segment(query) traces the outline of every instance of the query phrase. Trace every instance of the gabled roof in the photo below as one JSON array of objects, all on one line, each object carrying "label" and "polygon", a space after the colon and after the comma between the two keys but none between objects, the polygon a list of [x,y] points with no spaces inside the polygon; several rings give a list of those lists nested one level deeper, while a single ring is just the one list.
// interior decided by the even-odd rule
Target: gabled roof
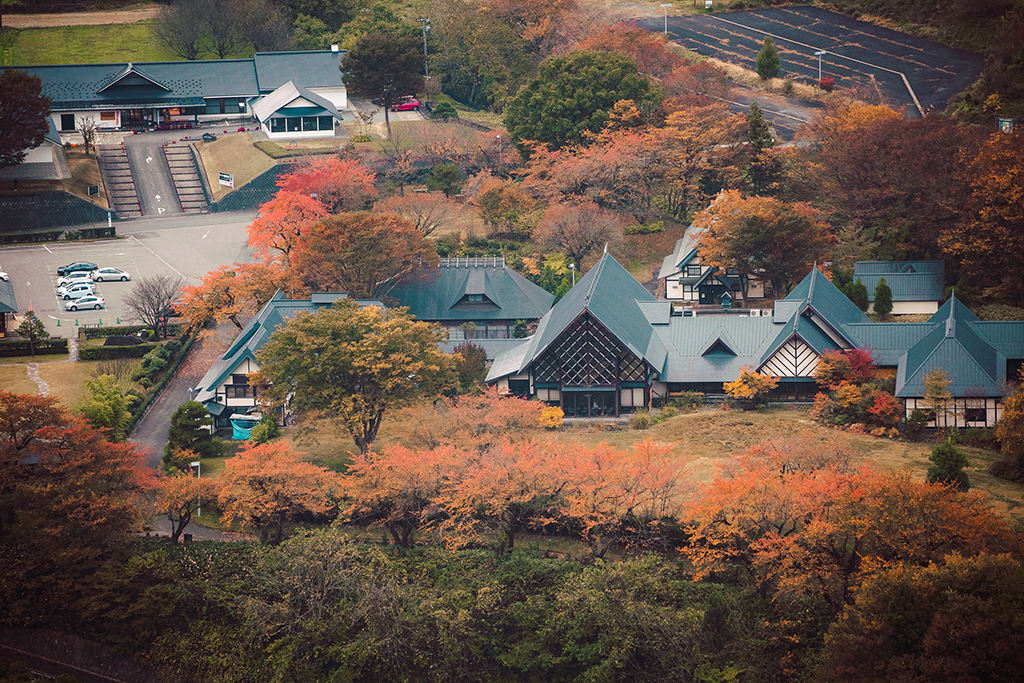
[{"label": "gabled roof", "polygon": [[[279,291],[246,325],[221,357],[210,368],[197,386],[197,401],[206,402],[215,399],[215,391],[244,360],[255,360],[256,353],[276,330],[285,324],[300,311],[314,312],[322,308],[331,306],[336,299],[347,297],[345,293],[330,293],[314,295],[311,299],[301,300],[289,300]],[[380,301],[356,301],[361,306],[384,306]]]},{"label": "gabled roof", "polygon": [[[340,61],[347,51],[316,50],[312,51],[264,52],[254,54],[253,60],[259,93],[264,94],[272,92],[289,81],[298,80],[305,88],[342,87]],[[301,71],[297,70],[297,62],[301,63]]]},{"label": "gabled roof", "polygon": [[101,93],[111,88],[121,85],[131,87],[141,84],[148,84],[169,92],[171,89],[129,62],[125,68],[119,73],[115,75],[96,92]]},{"label": "gabled roof", "polygon": [[[422,272],[420,276],[396,288],[391,294],[400,306],[408,306],[409,312],[421,320],[438,321],[536,320],[544,316],[551,307],[554,296],[507,267],[502,258],[479,258],[475,259],[442,259],[437,271],[432,273]],[[460,303],[467,294],[482,294],[492,303]]]},{"label": "gabled roof", "polygon": [[258,120],[265,121],[280,110],[300,100],[304,100],[309,103],[324,110],[339,120],[343,118],[332,102],[291,81],[289,81],[261,99],[252,107],[253,113]]},{"label": "gabled roof", "polygon": [[825,276],[815,267],[809,275],[793,288],[785,300],[802,302],[799,307],[802,313],[809,307],[835,327],[850,323],[870,322],[869,318]]},{"label": "gabled roof", "polygon": [[[606,253],[590,271],[544,316],[521,358],[517,372],[521,371],[543,353],[569,325],[587,311],[635,355],[646,360],[657,370],[663,367],[667,352],[665,345],[653,332],[653,328],[639,304],[658,301],[643,286]],[[508,366],[504,358],[498,358],[488,375],[488,381],[510,373],[497,374],[496,368],[504,368]]]},{"label": "gabled roof", "polygon": [[676,242],[673,253],[665,257],[660,271],[657,278],[661,279],[677,273],[684,266],[695,257],[699,241],[699,231],[692,225],[686,229],[683,237]]},{"label": "gabled roof", "polygon": [[[1006,368],[1005,356],[975,331],[976,317],[953,297],[930,321],[935,327],[919,342],[909,349],[899,363],[897,374],[896,395],[900,397],[923,396],[925,392],[924,378],[933,369],[940,368],[946,371],[949,378],[953,380],[948,389],[955,396],[1000,396]],[[944,312],[945,320],[936,320],[937,315]]]}]

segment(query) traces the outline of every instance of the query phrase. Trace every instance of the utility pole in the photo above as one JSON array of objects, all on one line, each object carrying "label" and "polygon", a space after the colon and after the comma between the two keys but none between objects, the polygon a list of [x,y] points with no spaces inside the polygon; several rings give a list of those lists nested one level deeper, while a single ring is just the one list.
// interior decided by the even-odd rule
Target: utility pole
[{"label": "utility pole", "polygon": [[430,29],[430,18],[421,18],[417,20],[421,23],[423,36],[424,56],[424,73],[426,78],[429,78],[429,74],[427,60],[427,34]]},{"label": "utility pole", "polygon": [[668,33],[667,32],[667,8],[672,7],[672,4],[660,4],[660,7],[663,8],[664,16],[664,34],[667,38]]}]

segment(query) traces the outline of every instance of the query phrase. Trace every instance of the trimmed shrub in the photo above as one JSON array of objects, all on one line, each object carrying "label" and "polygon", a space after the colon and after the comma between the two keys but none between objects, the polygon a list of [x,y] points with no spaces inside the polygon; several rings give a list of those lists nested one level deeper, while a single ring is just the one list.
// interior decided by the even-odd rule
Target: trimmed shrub
[{"label": "trimmed shrub", "polygon": [[143,358],[155,348],[155,344],[149,343],[130,346],[81,346],[79,350],[79,360],[87,361],[92,360],[111,360],[125,358]]},{"label": "trimmed shrub", "polygon": [[[60,354],[68,353],[68,340],[63,338],[50,338],[48,339],[39,339],[35,342],[34,349],[36,355]],[[31,353],[30,344],[28,340],[17,339],[19,340],[4,340],[0,341],[0,357],[8,357],[28,355]]]}]

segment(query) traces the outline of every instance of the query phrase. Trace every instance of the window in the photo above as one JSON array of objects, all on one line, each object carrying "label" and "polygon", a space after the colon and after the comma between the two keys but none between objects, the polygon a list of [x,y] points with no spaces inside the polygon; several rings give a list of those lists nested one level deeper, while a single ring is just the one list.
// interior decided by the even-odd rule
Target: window
[{"label": "window", "polygon": [[231,374],[232,384],[237,385],[245,385],[249,384],[248,379],[246,374]]},{"label": "window", "polygon": [[286,131],[285,119],[281,118],[273,118],[269,120],[270,127],[270,131],[274,133],[282,133]]},{"label": "window", "polygon": [[978,408],[966,408],[964,417],[967,423],[985,423],[987,418],[987,412],[984,407]]},{"label": "window", "polygon": [[301,117],[294,117],[285,119],[287,132],[299,132],[301,129]]},{"label": "window", "polygon": [[701,266],[698,264],[689,264],[686,268],[686,273],[687,277],[696,277],[701,275]]},{"label": "window", "polygon": [[255,391],[250,385],[225,385],[225,398],[255,398]]},{"label": "window", "polygon": [[317,131],[317,126],[318,122],[316,117],[302,117],[302,130],[307,132],[312,131]]},{"label": "window", "polygon": [[333,131],[334,127],[334,117],[330,116],[323,116],[318,118],[319,130],[324,131]]},{"label": "window", "polygon": [[61,131],[72,131],[76,130],[75,119],[75,114],[61,114]]}]

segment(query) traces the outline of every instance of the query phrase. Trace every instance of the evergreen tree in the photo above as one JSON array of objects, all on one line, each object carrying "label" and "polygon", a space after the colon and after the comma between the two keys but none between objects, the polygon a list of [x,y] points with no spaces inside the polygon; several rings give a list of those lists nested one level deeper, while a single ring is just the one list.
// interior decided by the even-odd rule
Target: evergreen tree
[{"label": "evergreen tree", "polygon": [[461,193],[461,189],[460,185],[462,178],[462,173],[456,164],[452,163],[445,163],[437,166],[429,173],[426,184],[428,190],[435,191],[439,190],[444,192],[445,196],[448,197]]},{"label": "evergreen tree", "polygon": [[34,345],[41,339],[46,339],[50,336],[46,330],[41,320],[37,318],[31,309],[26,314],[22,322],[16,329],[18,335],[28,340],[30,344],[30,353],[34,358]]},{"label": "evergreen tree", "polygon": [[929,459],[934,464],[928,469],[927,480],[931,483],[953,484],[961,491],[967,491],[970,486],[969,475],[962,469],[970,464],[969,459],[948,440],[934,448]]},{"label": "evergreen tree", "polygon": [[780,70],[781,64],[779,53],[770,36],[765,36],[763,47],[758,56],[756,62],[756,71],[762,80],[767,80],[777,76]]},{"label": "evergreen tree", "polygon": [[191,451],[202,457],[210,457],[216,455],[216,447],[213,436],[209,428],[213,423],[207,408],[198,402],[190,400],[182,404],[172,416],[169,432],[169,440],[165,450],[164,462],[170,463],[172,452],[176,450],[186,450]]},{"label": "evergreen tree", "polygon": [[869,304],[867,288],[859,277],[856,282],[849,286],[846,293],[849,299],[863,311],[867,310]]},{"label": "evergreen tree", "polygon": [[771,131],[769,124],[765,121],[762,111],[757,102],[753,102],[750,107],[747,117],[749,127],[748,138],[752,145],[758,150],[763,150],[773,147],[775,143],[775,139]]},{"label": "evergreen tree", "polygon": [[886,278],[880,278],[879,282],[875,289],[874,308],[874,312],[878,315],[883,316],[887,316],[892,312],[893,308],[892,292],[885,279]]}]

